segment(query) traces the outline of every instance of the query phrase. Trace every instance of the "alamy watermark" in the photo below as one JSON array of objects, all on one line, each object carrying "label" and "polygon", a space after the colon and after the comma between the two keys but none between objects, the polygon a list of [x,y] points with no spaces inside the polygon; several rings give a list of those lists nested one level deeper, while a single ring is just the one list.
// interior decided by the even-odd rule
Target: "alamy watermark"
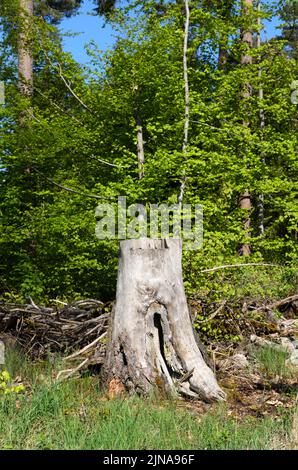
[{"label": "alamy watermark", "polygon": [[100,204],[97,207],[95,213],[97,220],[95,232],[98,239],[102,240],[107,239],[120,239],[118,240],[141,238],[170,238],[183,239],[185,250],[197,250],[202,247],[203,237],[203,210],[201,205],[196,205],[193,207],[189,204],[174,204],[170,205],[164,204],[131,204],[128,207],[126,197],[119,196],[117,205],[108,203]]}]

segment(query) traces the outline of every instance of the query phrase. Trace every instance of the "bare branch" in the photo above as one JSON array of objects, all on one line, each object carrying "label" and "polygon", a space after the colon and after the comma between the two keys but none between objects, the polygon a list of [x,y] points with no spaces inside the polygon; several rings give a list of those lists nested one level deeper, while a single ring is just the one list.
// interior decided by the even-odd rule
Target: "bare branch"
[{"label": "bare branch", "polygon": [[44,94],[41,90],[36,87],[33,89],[48,101],[56,108],[60,111],[64,113],[70,117],[78,123],[84,126],[84,123],[76,118],[76,117],[70,114],[64,109],[61,107],[55,102],[50,98]]},{"label": "bare branch", "polygon": [[[64,360],[68,360],[76,358],[81,355],[87,352],[88,351],[99,342],[107,335],[107,332],[105,332],[97,338],[92,342],[90,343],[80,350],[64,358]],[[96,329],[98,326],[97,324]]]},{"label": "bare branch", "polygon": [[83,107],[91,113],[96,114],[93,110],[86,105],[82,100],[74,91],[64,76],[62,72],[62,68],[60,63],[57,60],[57,65],[54,64],[45,50],[43,48],[43,51],[48,61],[52,67],[57,69],[58,70],[58,74],[61,79],[74,98],[80,103],[82,107]]},{"label": "bare branch", "polygon": [[254,311],[271,310],[276,309],[290,302],[294,302],[298,300],[298,294],[296,294],[281,300],[268,305],[262,306],[255,309],[254,310]]},{"label": "bare branch", "polygon": [[[56,380],[58,381],[59,379],[64,380],[69,378],[77,372],[81,370],[89,361],[91,359],[87,358],[76,367],[72,369],[62,370],[57,374]],[[62,379],[60,378],[63,377]]]},{"label": "bare branch", "polygon": [[74,98],[87,110],[93,114],[95,113],[78,97],[78,96],[71,87],[67,80],[65,78],[62,73],[62,68],[59,62],[58,65],[59,75],[62,80]]},{"label": "bare branch", "polygon": [[112,167],[120,169],[122,169],[121,167],[115,164],[113,164],[104,160],[100,159],[100,158],[93,155],[89,155],[88,158],[92,159],[99,162],[100,163],[105,164]]},{"label": "bare branch", "polygon": [[210,321],[216,317],[222,310],[227,303],[227,302],[228,301],[224,300],[214,313],[213,313],[207,318],[203,320],[196,320],[196,323],[200,323],[200,324],[209,322]]},{"label": "bare branch", "polygon": [[107,197],[84,193],[64,186],[56,182],[50,178],[45,175],[34,167],[31,167],[31,169],[40,175],[46,180],[55,186],[63,190],[76,194],[89,198],[99,199],[103,200],[107,200],[116,199],[113,197]]},{"label": "bare branch", "polygon": [[239,264],[233,264],[220,266],[200,271],[202,273],[212,272],[223,269],[239,267],[254,266],[263,266],[280,267],[280,265],[269,263],[241,263]]}]

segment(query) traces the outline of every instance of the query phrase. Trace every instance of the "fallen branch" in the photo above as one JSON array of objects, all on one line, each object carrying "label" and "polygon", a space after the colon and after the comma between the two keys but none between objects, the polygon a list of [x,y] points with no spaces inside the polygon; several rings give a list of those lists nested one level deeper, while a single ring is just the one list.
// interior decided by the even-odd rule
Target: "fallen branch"
[{"label": "fallen branch", "polygon": [[255,309],[254,308],[254,312],[258,311],[271,310],[277,309],[282,306],[290,302],[293,302],[298,300],[298,294],[297,294],[286,298],[279,301],[277,301],[271,304],[262,306]]},{"label": "fallen branch", "polygon": [[225,301],[223,301],[216,311],[210,315],[207,319],[201,320],[197,320],[196,323],[203,324],[201,323],[206,323],[210,321],[216,317],[222,310],[227,303],[226,299]]},{"label": "fallen branch", "polygon": [[72,369],[63,370],[58,373],[56,379],[57,380],[59,380],[62,375],[65,374],[65,375],[62,380],[69,378],[77,372],[84,368],[84,366],[88,363],[90,359],[88,358],[87,358],[76,367]]},{"label": "fallen branch", "polygon": [[213,268],[207,269],[200,271],[202,273],[212,272],[223,269],[233,268],[237,267],[256,266],[263,266],[280,267],[280,265],[273,264],[269,263],[241,263],[239,264],[234,264],[219,266]]},{"label": "fallen branch", "polygon": [[107,333],[106,332],[101,335],[101,336],[97,338],[92,342],[80,350],[76,352],[71,355],[66,357],[64,360],[68,360],[76,358],[81,355],[85,353],[93,347],[105,337]]}]

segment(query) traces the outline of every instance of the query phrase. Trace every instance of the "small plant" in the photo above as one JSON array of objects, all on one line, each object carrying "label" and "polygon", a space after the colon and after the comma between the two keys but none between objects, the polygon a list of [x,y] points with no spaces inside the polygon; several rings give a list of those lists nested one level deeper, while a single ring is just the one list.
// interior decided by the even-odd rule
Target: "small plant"
[{"label": "small plant", "polygon": [[0,372],[0,395],[2,394],[6,395],[11,394],[17,394],[21,393],[25,391],[25,388],[23,384],[15,385],[13,384],[12,379],[8,371],[4,370],[4,371]]},{"label": "small plant", "polygon": [[263,372],[269,377],[273,377],[273,378],[277,376],[285,378],[290,376],[291,372],[287,366],[285,362],[288,356],[288,353],[282,350],[269,346],[263,347],[253,347],[251,350],[251,355],[254,359]]}]

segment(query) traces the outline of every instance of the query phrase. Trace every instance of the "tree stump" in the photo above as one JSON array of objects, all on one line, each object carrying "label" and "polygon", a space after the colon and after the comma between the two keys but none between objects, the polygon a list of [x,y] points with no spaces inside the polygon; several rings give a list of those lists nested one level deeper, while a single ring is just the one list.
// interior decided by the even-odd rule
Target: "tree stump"
[{"label": "tree stump", "polygon": [[115,383],[121,384],[127,391],[147,395],[157,387],[169,392],[180,393],[193,397],[199,397],[207,401],[223,400],[226,395],[219,387],[212,371],[205,363],[195,340],[183,285],[181,260],[182,252],[182,241],[177,239],[154,239],[143,238],[121,241],[116,302],[112,318],[110,337],[103,372],[103,379],[106,384]]}]

